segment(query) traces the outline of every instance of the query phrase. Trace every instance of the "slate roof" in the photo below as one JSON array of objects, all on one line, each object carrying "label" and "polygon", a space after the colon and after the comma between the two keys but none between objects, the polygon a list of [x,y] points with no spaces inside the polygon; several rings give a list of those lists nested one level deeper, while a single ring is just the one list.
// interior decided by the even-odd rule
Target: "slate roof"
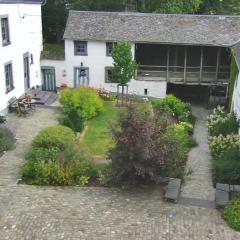
[{"label": "slate roof", "polygon": [[0,0],[0,4],[13,4],[18,3],[33,4],[40,4],[44,1],[42,0]]},{"label": "slate roof", "polygon": [[224,46],[228,47],[233,45],[240,40],[240,16],[201,15],[166,14],[146,14],[142,13],[110,12],[70,11],[64,35],[64,39],[83,40],[116,41],[126,40],[134,42],[164,43],[181,44]]}]

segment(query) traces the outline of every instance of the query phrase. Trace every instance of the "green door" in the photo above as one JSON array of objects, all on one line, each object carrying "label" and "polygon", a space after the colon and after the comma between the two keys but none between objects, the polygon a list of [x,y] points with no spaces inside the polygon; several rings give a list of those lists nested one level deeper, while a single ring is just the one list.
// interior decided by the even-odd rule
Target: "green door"
[{"label": "green door", "polygon": [[45,67],[43,68],[42,69],[43,83],[43,87],[42,87],[44,91],[56,91],[56,85],[55,72],[55,68],[53,67]]}]

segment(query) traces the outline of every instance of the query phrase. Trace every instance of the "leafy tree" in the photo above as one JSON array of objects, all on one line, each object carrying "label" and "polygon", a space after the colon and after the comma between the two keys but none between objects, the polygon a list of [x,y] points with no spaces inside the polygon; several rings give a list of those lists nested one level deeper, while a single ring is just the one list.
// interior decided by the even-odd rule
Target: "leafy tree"
[{"label": "leafy tree", "polygon": [[123,9],[123,1],[121,0],[69,0],[69,4],[71,9],[76,10],[101,11],[122,11]]},{"label": "leafy tree", "polygon": [[203,0],[203,2],[200,9],[200,12],[210,14],[239,14],[240,12],[240,1],[238,0]]},{"label": "leafy tree", "polygon": [[141,0],[142,1],[137,1],[138,3],[138,10],[144,12],[150,12],[169,13],[192,13],[196,12],[199,8],[200,4],[201,4],[202,0],[165,0],[161,1],[157,0],[151,0],[147,1]]},{"label": "leafy tree", "polygon": [[113,48],[112,57],[114,62],[113,65],[113,71],[112,69],[114,79],[122,88],[122,102],[123,100],[124,90],[124,86],[128,85],[127,84],[132,78],[135,74],[137,69],[137,65],[135,60],[133,60],[132,52],[131,47],[131,43],[129,42],[120,42],[116,44],[115,44]]},{"label": "leafy tree", "polygon": [[63,0],[48,0],[46,4],[42,7],[42,16],[43,32],[44,40],[49,43],[58,43],[62,41],[62,38],[65,27],[66,21],[67,16],[68,12],[65,1]]}]

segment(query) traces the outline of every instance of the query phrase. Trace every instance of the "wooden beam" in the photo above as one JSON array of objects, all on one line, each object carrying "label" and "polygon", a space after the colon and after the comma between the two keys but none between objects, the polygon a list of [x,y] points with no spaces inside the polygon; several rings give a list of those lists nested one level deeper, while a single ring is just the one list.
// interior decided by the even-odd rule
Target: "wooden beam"
[{"label": "wooden beam", "polygon": [[202,81],[203,76],[202,71],[203,73],[202,69],[203,71],[203,47],[201,47],[201,52],[200,65],[200,76],[199,83],[203,82]]},{"label": "wooden beam", "polygon": [[215,79],[216,83],[218,80],[218,76],[219,68],[220,60],[221,48],[219,47],[218,46],[217,53],[216,68],[216,74]]},{"label": "wooden beam", "polygon": [[184,83],[186,83],[186,75],[187,71],[186,73],[187,67],[187,46],[185,46],[184,53]]},{"label": "wooden beam", "polygon": [[169,63],[170,57],[169,59],[170,55],[170,47],[168,44],[167,53],[167,75],[166,80],[168,83],[169,79]]}]

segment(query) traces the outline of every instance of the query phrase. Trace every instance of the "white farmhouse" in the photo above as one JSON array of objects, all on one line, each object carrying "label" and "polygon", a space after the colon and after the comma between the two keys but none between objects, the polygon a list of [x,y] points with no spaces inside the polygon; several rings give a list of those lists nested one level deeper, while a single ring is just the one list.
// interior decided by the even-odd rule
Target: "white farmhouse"
[{"label": "white farmhouse", "polygon": [[21,96],[28,89],[37,85],[41,85],[40,58],[40,54],[42,50],[42,34],[41,11],[41,0],[0,0],[0,79],[0,114],[5,114],[7,111],[8,101],[12,98]]},{"label": "white farmhouse", "polygon": [[134,79],[129,83],[129,92],[141,95],[161,98],[165,96],[168,87],[193,86],[200,86],[195,89],[203,95],[207,93],[201,89],[209,90],[211,87],[220,85],[227,86],[230,74],[230,50],[240,39],[240,16],[228,16],[160,14],[97,12],[70,11],[64,35],[65,45],[65,59],[59,60],[42,59],[41,64],[43,71],[43,85],[44,89],[49,90],[54,89],[64,83],[68,84],[71,87],[76,87],[80,85],[88,85],[93,87],[104,88],[116,93],[117,85],[112,78],[111,69],[113,62],[111,55],[112,47],[114,42],[123,41],[128,41],[132,43],[132,50],[133,56],[139,65],[139,68]]}]

